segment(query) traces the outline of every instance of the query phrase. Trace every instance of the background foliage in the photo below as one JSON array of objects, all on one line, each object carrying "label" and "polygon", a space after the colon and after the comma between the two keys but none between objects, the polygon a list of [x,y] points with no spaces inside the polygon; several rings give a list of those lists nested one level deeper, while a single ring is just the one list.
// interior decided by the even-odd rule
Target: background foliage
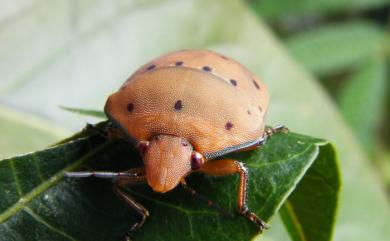
[{"label": "background foliage", "polygon": [[319,1],[308,1],[304,0],[292,1],[262,1],[254,0],[249,2],[254,10],[261,16],[265,17],[281,37],[292,55],[318,78],[325,89],[335,101],[345,119],[353,130],[360,143],[370,157],[373,165],[385,188],[390,192],[390,177],[389,140],[390,132],[388,122],[389,118],[390,100],[389,90],[390,86],[389,66],[390,52],[390,1],[386,0],[370,1],[363,0]]},{"label": "background foliage", "polygon": [[[72,130],[80,129],[86,122],[94,119],[78,117],[58,109],[59,105],[101,109],[107,95],[115,90],[139,65],[164,52],[182,48],[209,48],[219,51],[240,61],[263,79],[269,88],[272,96],[268,124],[285,123],[294,131],[331,140],[338,148],[344,184],[340,202],[339,215],[333,240],[386,240],[390,235],[390,215],[388,197],[385,190],[389,186],[390,174],[389,133],[388,120],[390,116],[389,79],[389,0],[376,0],[310,1],[306,0],[276,1],[203,0],[193,1],[168,0],[104,1],[26,0],[13,4],[5,4],[0,11],[0,131],[0,156],[4,157],[41,148],[65,136]],[[279,219],[274,217],[271,228],[261,240],[289,240],[288,236]]]}]

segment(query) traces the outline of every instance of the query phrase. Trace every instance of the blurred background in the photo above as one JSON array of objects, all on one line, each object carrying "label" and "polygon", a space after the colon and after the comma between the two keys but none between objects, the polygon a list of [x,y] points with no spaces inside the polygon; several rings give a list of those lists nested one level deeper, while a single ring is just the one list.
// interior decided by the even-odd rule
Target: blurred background
[{"label": "blurred background", "polygon": [[[185,48],[204,48],[216,50],[241,62],[259,76],[268,85],[271,95],[268,124],[284,123],[293,131],[330,140],[338,150],[343,178],[343,185],[334,240],[387,240],[390,236],[390,126],[390,0],[380,0],[167,0],[29,0],[7,1],[1,0],[0,5],[0,158],[40,149],[82,128],[86,122],[95,122],[99,120],[72,114],[57,108],[63,106],[101,110],[108,95],[116,90],[125,79],[143,63],[165,52]],[[290,240],[278,217],[274,217],[271,228],[260,240]]]}]

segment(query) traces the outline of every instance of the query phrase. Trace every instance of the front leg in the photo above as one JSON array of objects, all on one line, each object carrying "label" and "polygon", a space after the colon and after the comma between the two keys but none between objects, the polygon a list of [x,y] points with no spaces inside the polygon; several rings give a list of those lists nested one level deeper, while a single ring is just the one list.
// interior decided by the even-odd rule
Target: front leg
[{"label": "front leg", "polygon": [[112,179],[114,183],[113,189],[116,195],[125,202],[139,214],[141,215],[141,219],[139,221],[132,225],[125,239],[130,241],[129,234],[135,231],[141,227],[144,223],[149,214],[148,210],[139,203],[132,197],[120,189],[124,187],[136,185],[146,182],[145,167],[133,168],[127,171],[123,172],[110,172],[92,171],[70,172],[65,173],[65,176],[69,177],[78,178],[85,178],[89,177],[104,178]]},{"label": "front leg", "polygon": [[223,176],[237,173],[240,175],[239,188],[237,200],[237,212],[241,215],[245,217],[256,224],[261,232],[269,226],[253,212],[248,208],[247,204],[248,182],[248,171],[244,164],[238,161],[230,159],[222,159],[224,160],[219,160],[207,162],[203,165],[199,171],[206,174],[216,176]]}]

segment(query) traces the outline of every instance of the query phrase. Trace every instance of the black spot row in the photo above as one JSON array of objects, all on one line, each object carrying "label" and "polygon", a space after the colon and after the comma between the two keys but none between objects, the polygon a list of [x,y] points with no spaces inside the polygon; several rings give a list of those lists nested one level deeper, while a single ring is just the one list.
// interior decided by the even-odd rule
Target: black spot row
[{"label": "black spot row", "polygon": [[[212,68],[208,66],[203,66],[202,69],[203,70],[207,72],[211,72],[212,70]],[[256,89],[260,90],[260,86],[257,82],[256,80],[252,79],[252,81]],[[237,80],[233,79],[230,79],[230,82],[233,86],[237,86]],[[185,63],[182,61],[177,61],[176,63],[175,61],[175,66],[181,66]],[[153,64],[153,65],[148,66],[147,69],[147,70],[151,70],[155,68],[157,66]]]},{"label": "black spot row", "polygon": [[[179,101],[176,101],[174,105],[174,109],[178,111],[182,109],[183,108],[183,104],[181,100],[177,100]],[[127,107],[128,112],[132,112],[134,109],[134,105],[133,103],[129,103],[128,102]],[[227,124],[226,122],[226,128],[229,129],[233,126],[229,121]],[[247,110],[247,114],[250,115],[252,114],[250,110]],[[262,110],[261,106],[258,106],[259,111],[262,112]]]},{"label": "black spot row", "polygon": [[[182,109],[183,108],[183,104],[181,100],[177,100],[174,105],[174,109],[178,111]],[[233,123],[228,121],[227,123],[226,121],[225,128],[226,130],[230,130],[234,127]],[[134,108],[134,104],[133,103],[129,103],[128,102],[127,107],[128,112],[132,112]],[[251,115],[251,113],[248,109],[246,114]],[[259,110],[262,111],[261,107],[259,105]],[[158,138],[156,135],[155,140],[158,140]]]}]

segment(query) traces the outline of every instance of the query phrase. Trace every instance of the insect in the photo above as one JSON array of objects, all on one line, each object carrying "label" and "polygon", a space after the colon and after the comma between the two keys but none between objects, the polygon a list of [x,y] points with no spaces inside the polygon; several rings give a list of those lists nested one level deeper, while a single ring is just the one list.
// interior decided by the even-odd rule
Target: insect
[{"label": "insect", "polygon": [[265,128],[265,119],[269,101],[269,94],[264,84],[247,69],[236,61],[214,52],[206,50],[183,50],[164,55],[139,68],[118,90],[108,98],[105,107],[105,112],[108,118],[119,131],[132,141],[142,154],[144,166],[117,173],[111,172],[76,172],[66,173],[71,177],[90,177],[88,176],[115,178],[115,193],[138,212],[142,218],[130,228],[131,232],[142,226],[149,215],[149,211],[120,188],[146,182],[156,192],[163,193],[168,192],[180,185],[195,194],[194,190],[187,186],[185,179],[192,171],[217,176],[236,174],[240,176],[237,204],[237,212],[256,224],[260,232],[267,228],[267,224],[248,208],[246,199],[248,188],[248,170],[242,162],[230,159],[212,160],[228,153],[256,148],[265,143],[266,139],[275,133],[288,130],[281,125],[271,128]]}]

